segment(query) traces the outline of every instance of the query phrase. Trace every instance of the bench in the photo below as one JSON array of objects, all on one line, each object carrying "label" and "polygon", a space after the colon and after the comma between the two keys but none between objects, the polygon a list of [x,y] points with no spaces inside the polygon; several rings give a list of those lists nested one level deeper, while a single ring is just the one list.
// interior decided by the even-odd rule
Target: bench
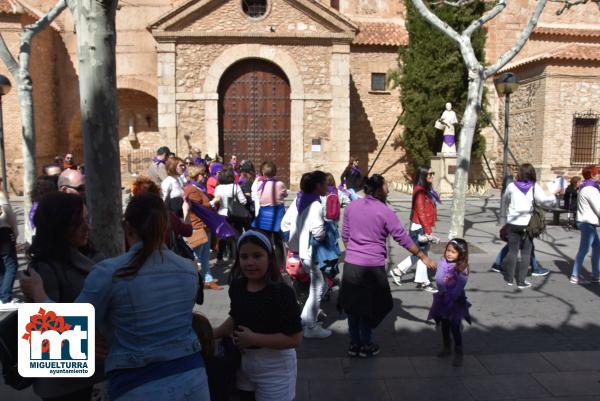
[{"label": "bench", "polygon": [[566,209],[559,207],[554,207],[556,208],[551,208],[547,209],[547,211],[552,213],[553,215],[552,225],[560,225],[560,215],[566,213],[572,213],[572,212]]}]

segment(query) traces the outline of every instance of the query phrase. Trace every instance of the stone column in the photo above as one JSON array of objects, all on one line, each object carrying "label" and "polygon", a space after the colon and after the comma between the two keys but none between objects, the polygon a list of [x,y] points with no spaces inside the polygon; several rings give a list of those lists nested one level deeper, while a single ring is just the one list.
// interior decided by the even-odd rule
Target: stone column
[{"label": "stone column", "polygon": [[204,101],[205,115],[205,134],[206,152],[212,157],[219,153],[219,137],[218,114],[218,109],[219,93],[209,93],[205,95]]},{"label": "stone column", "polygon": [[175,76],[176,51],[175,43],[158,43],[157,48],[157,59],[158,63],[157,67],[158,103],[158,125],[162,143],[159,146],[165,145],[169,147],[171,151],[177,153],[177,128],[175,87],[176,83]]},{"label": "stone column", "polygon": [[349,44],[334,44],[332,47],[332,55],[330,69],[330,81],[332,98],[331,107],[331,129],[330,136],[332,152],[328,154],[330,169],[335,176],[342,172],[348,163],[350,148],[350,48]]}]

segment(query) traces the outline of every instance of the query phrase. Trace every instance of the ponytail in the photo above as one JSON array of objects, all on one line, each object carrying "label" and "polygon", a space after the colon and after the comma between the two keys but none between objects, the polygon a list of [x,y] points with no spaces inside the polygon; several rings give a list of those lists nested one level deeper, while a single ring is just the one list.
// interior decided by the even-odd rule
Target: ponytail
[{"label": "ponytail", "polygon": [[166,208],[162,200],[158,195],[151,193],[145,193],[134,196],[129,203],[125,212],[124,220],[133,228],[140,237],[142,241],[142,246],[133,256],[127,265],[119,269],[114,273],[114,277],[121,278],[129,278],[135,276],[154,252],[158,250],[162,254],[162,248],[166,231],[168,227],[168,216]]}]

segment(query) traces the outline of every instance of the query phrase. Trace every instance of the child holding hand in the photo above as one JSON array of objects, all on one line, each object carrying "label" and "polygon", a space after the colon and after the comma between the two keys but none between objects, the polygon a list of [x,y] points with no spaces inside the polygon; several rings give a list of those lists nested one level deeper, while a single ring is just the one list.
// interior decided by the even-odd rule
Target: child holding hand
[{"label": "child holding hand", "polygon": [[468,262],[468,243],[463,239],[457,238],[452,240],[447,244],[444,255],[438,264],[435,278],[439,292],[433,295],[433,301],[428,318],[435,320],[437,324],[441,324],[443,339],[443,348],[437,356],[443,358],[451,355],[451,334],[454,341],[454,355],[453,366],[461,366],[463,357],[461,323],[463,319],[471,323],[469,311],[470,304],[467,300],[464,290],[468,280],[469,271]]},{"label": "child holding hand", "polygon": [[292,401],[295,397],[296,378],[297,370],[295,348],[300,345],[303,335],[299,307],[292,288],[283,282],[279,270],[276,266],[273,250],[270,240],[264,235],[256,231],[246,231],[237,242],[238,251],[235,265],[232,271],[233,278],[229,290],[231,305],[229,318],[213,332],[216,338],[232,335],[234,343],[242,353],[242,358],[236,381],[238,389],[243,391],[242,400],[271,401]]}]

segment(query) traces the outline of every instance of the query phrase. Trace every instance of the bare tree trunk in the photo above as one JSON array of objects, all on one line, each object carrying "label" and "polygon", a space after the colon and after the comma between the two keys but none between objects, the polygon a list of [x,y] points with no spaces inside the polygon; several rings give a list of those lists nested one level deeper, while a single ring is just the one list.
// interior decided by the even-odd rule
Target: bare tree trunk
[{"label": "bare tree trunk", "polygon": [[467,103],[466,107],[462,120],[463,125],[459,135],[457,168],[455,177],[453,199],[451,214],[451,225],[448,237],[451,239],[464,236],[464,220],[466,204],[466,195],[468,187],[468,181],[471,158],[471,152],[474,135],[479,118],[484,85],[483,70],[474,72],[470,72]]},{"label": "bare tree trunk", "polygon": [[95,246],[108,256],[117,255],[123,251],[123,239],[121,223],[122,205],[119,148],[118,141],[116,77],[116,34],[115,19],[117,0],[69,0],[69,7],[74,17],[77,34],[77,49],[79,64],[80,107],[84,141],[84,157],[86,168],[86,191],[87,203],[92,221],[92,240]]},{"label": "bare tree trunk", "polygon": [[32,41],[35,35],[40,32],[59,16],[66,7],[66,0],[60,0],[47,14],[34,23],[24,27],[20,42],[19,57],[19,62],[16,61],[8,49],[0,34],[0,57],[7,66],[15,81],[18,93],[22,131],[22,145],[23,167],[24,217],[25,241],[31,243],[32,235],[32,229],[28,219],[32,204],[31,196],[36,178],[36,148],[33,91],[32,81],[29,71],[29,66]]}]

